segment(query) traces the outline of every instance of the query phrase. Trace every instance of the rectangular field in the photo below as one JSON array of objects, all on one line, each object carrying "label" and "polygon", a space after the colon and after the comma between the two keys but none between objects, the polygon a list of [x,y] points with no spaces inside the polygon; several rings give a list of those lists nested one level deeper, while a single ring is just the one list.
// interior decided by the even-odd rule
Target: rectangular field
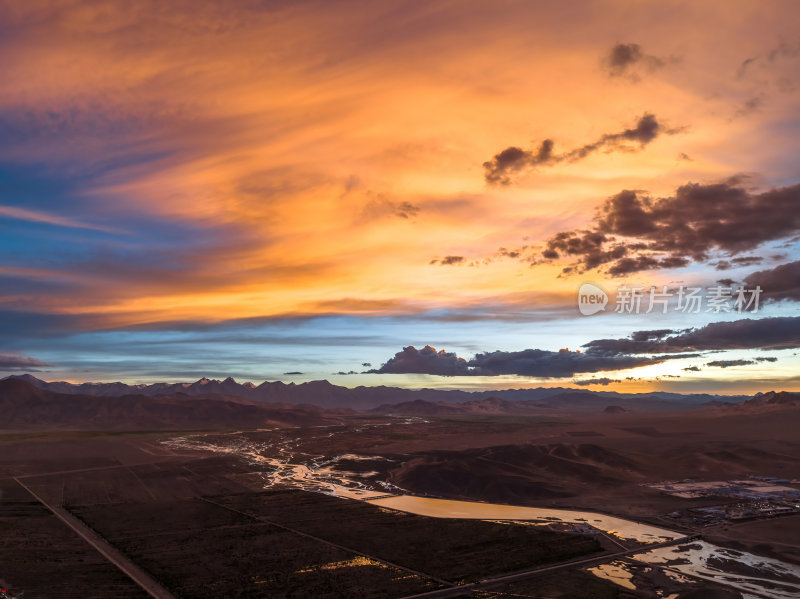
[{"label": "rectangular field", "polygon": [[349,596],[368,599],[403,596],[434,589],[440,586],[430,580],[314,539],[297,534],[197,499],[178,501],[72,507],[71,511],[103,536],[180,598],[218,597],[235,598],[271,598],[309,597],[331,599]]},{"label": "rectangular field", "polygon": [[341,499],[319,494],[293,490],[277,490],[212,498],[212,500],[251,515],[342,544],[368,554],[451,581],[474,580],[493,574],[499,574],[556,562],[600,551],[601,545],[592,537],[554,532],[537,527],[471,520],[429,518],[388,510],[357,501]]}]

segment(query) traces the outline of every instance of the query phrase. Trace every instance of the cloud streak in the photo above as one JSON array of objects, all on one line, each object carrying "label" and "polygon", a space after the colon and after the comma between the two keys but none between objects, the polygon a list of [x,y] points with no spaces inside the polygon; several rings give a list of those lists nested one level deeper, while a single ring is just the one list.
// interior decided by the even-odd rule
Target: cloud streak
[{"label": "cloud streak", "polygon": [[12,371],[36,369],[42,367],[50,367],[51,365],[40,360],[17,353],[0,353],[0,370]]},{"label": "cloud streak", "polygon": [[542,166],[549,166],[563,162],[573,163],[584,159],[591,154],[601,150],[608,151],[637,152],[642,150],[662,133],[670,135],[678,131],[673,129],[664,129],[653,114],[648,113],[640,117],[633,127],[618,132],[604,134],[596,140],[558,155],[554,150],[555,142],[551,139],[544,139],[536,149],[527,150],[514,146],[508,147],[497,154],[489,161],[483,163],[485,181],[491,185],[510,185],[513,175]]},{"label": "cloud streak", "polygon": [[672,353],[696,351],[743,349],[783,349],[800,347],[800,317],[773,317],[757,319],[742,319],[734,321],[711,323],[702,327],[685,331],[661,331],[659,336],[648,336],[642,332],[632,334],[629,338],[593,340],[584,345],[587,353],[609,356],[637,354]]},{"label": "cloud streak", "polygon": [[108,233],[118,235],[124,233],[118,229],[90,224],[69,218],[40,211],[27,209],[14,206],[4,206],[0,205],[0,218],[4,217],[24,221],[47,224],[59,227],[73,228],[90,230]]}]

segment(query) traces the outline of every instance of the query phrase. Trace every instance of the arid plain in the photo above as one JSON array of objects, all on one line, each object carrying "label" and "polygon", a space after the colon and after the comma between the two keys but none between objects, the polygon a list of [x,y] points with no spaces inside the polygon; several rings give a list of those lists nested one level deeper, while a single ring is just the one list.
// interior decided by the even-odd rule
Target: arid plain
[{"label": "arid plain", "polygon": [[[424,593],[444,597],[746,597],[733,585],[719,583],[714,576],[691,576],[639,559],[654,541],[574,522],[502,520],[478,517],[430,517],[382,507],[380,497],[415,497],[575,511],[621,517],[638,525],[675,531],[676,550],[690,552],[706,541],[731,553],[720,571],[757,578],[758,567],[735,566],[737,552],[783,563],[789,569],[767,577],[779,594],[751,594],[778,597],[798,584],[800,512],[771,499],[745,498],[724,487],[687,498],[657,486],[719,482],[800,490],[800,442],[795,434],[800,410],[794,395],[769,394],[738,404],[711,403],[679,411],[610,409],[608,399],[584,397],[572,414],[536,406],[537,414],[507,414],[491,399],[492,413],[476,413],[475,406],[454,414],[451,404],[401,404],[365,411],[284,407],[289,424],[263,418],[259,426],[174,426],[174,401],[154,398],[169,406],[159,431],[119,421],[114,431],[42,421],[0,436],[0,508],[2,584],[29,597],[342,597],[409,597]],[[47,405],[53,398],[19,383],[3,383],[5,412],[14,399]],[[151,425],[164,414],[153,407]],[[202,402],[228,402],[230,398],[206,398]],[[273,405],[267,414],[273,419],[281,411]]]}]

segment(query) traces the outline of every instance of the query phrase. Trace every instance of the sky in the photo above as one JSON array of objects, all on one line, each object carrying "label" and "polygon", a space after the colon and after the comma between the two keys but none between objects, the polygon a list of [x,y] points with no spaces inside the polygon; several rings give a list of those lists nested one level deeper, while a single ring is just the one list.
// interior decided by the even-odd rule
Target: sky
[{"label": "sky", "polygon": [[[315,1],[139,2],[6,0],[0,8],[0,375],[30,372],[45,380],[149,382],[232,376],[241,381],[328,379],[337,384],[474,389],[574,385],[603,390],[748,393],[773,389],[800,390],[800,112],[800,8],[795,1],[629,2],[613,1],[381,2]],[[579,311],[579,289],[588,282],[608,294],[606,309],[589,316]],[[686,310],[678,296],[693,287],[703,300],[699,311]],[[669,300],[648,311],[651,287]],[[734,304],[739,288],[754,307]],[[641,295],[639,314],[627,299]]]}]

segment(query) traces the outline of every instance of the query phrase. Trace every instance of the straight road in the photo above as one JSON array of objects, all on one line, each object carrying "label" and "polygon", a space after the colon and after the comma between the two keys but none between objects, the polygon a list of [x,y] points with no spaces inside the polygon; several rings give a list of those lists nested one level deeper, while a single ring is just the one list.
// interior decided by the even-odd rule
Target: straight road
[{"label": "straight road", "polygon": [[626,557],[655,549],[687,543],[697,539],[700,535],[693,535],[674,540],[633,549],[565,562],[556,564],[484,579],[474,583],[459,585],[449,588],[431,591],[401,598],[404,599],[440,599],[456,597],[467,594],[474,590],[484,590],[505,584],[522,580],[543,574],[579,566],[585,566],[602,563],[621,557]]},{"label": "straight road", "polygon": [[19,478],[14,477],[15,481],[51,512],[85,541],[91,545],[109,561],[122,571],[154,599],[175,599],[175,597],[147,573],[121,553],[103,538],[80,520],[63,508],[52,505],[27,486]]}]

